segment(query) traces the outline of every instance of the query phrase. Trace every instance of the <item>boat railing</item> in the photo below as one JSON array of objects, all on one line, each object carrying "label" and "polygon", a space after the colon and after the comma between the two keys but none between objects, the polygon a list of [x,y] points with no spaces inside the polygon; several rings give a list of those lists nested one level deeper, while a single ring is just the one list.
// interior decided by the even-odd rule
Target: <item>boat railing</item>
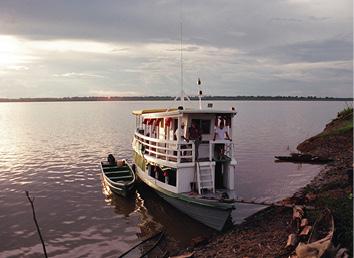
[{"label": "boat railing", "polygon": [[193,141],[185,142],[181,142],[169,140],[153,138],[136,132],[135,137],[136,141],[140,144],[140,150],[145,154],[143,155],[148,155],[154,158],[160,159],[168,161],[180,163],[191,162],[195,162],[195,145]]},{"label": "boat railing", "polygon": [[216,143],[217,144],[223,144],[224,146],[224,155],[225,155],[230,158],[233,159],[235,151],[235,145],[232,141],[228,140],[211,140],[209,143],[209,159],[211,162],[214,158],[215,160],[215,154],[214,152]]}]

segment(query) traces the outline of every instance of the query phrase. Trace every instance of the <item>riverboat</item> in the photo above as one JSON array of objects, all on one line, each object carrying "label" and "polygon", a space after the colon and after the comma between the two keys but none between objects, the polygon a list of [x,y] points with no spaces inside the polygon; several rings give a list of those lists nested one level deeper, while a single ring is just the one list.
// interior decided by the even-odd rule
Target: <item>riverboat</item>
[{"label": "riverboat", "polygon": [[[148,109],[133,111],[136,119],[136,128],[132,144],[133,152],[133,159],[136,175],[166,201],[179,210],[196,220],[212,228],[221,231],[229,220],[231,212],[235,207],[231,200],[235,187],[235,169],[237,162],[234,156],[234,144],[232,140],[232,123],[236,113],[234,107],[227,110],[215,110],[210,103],[203,109],[201,103],[199,108],[185,108],[181,106],[174,108]],[[226,134],[228,139],[214,139],[214,130],[221,123],[225,125]],[[200,137],[193,140],[190,134],[192,127],[197,128]]]}]

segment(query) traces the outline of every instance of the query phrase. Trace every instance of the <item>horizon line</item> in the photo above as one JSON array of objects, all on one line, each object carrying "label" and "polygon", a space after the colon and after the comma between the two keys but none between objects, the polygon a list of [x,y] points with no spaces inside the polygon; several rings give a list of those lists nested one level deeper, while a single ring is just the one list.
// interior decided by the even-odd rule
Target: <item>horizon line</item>
[{"label": "horizon line", "polygon": [[[172,100],[176,98],[173,96],[156,96],[152,95],[150,96],[84,96],[62,97],[31,97],[9,98],[0,98],[0,102],[55,102],[78,101],[133,101],[140,100],[144,101],[153,100]],[[245,96],[239,95],[235,96],[215,95],[208,95],[203,97],[204,100],[305,100],[312,101],[317,100],[321,101],[325,100],[334,101],[332,100],[343,101],[353,101],[353,97],[335,97],[303,96],[249,96]],[[198,100],[198,96],[190,96],[191,100]]]}]

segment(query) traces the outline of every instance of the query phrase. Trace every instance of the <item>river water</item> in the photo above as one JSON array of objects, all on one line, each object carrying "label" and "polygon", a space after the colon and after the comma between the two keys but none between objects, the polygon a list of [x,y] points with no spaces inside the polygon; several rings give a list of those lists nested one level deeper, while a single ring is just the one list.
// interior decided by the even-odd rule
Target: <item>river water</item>
[{"label": "river water", "polygon": [[[100,176],[99,161],[105,158],[108,153],[126,157],[131,156],[131,142],[135,124],[131,110],[155,107],[166,107],[171,102],[59,102],[57,103],[0,103],[0,257],[37,257],[42,255],[42,247],[32,217],[32,211],[24,193],[27,189],[35,198],[35,209],[50,257],[115,257],[145,237],[165,228],[169,240],[177,248],[186,247],[195,236],[216,234],[215,232],[182,214],[164,202],[147,188],[140,187],[138,191],[130,200],[106,194]],[[254,101],[246,102],[224,101],[214,103],[215,108],[230,108],[234,106],[238,112],[234,125],[234,137],[236,145],[237,170],[236,183],[238,196],[259,201],[276,201],[292,194],[317,174],[322,166],[274,163],[274,155],[283,155],[296,150],[296,145],[305,139],[321,131],[324,127],[347,104],[343,102],[260,102]],[[256,205],[237,205],[237,209],[232,213],[234,223],[239,223],[247,216],[260,209]]]}]

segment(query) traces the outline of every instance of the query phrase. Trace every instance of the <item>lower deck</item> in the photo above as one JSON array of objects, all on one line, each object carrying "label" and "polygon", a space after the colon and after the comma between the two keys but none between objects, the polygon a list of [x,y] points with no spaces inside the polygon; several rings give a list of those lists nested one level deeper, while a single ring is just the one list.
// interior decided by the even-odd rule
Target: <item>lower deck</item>
[{"label": "lower deck", "polygon": [[[190,198],[204,200],[219,200],[217,201],[234,198],[234,167],[229,160],[224,162],[196,162],[194,165],[186,167],[186,166],[174,168],[162,166],[147,159],[135,152],[134,158],[134,162],[136,166],[137,175],[151,186],[157,187],[174,194],[179,194]],[[208,172],[205,173],[204,169]]]}]

